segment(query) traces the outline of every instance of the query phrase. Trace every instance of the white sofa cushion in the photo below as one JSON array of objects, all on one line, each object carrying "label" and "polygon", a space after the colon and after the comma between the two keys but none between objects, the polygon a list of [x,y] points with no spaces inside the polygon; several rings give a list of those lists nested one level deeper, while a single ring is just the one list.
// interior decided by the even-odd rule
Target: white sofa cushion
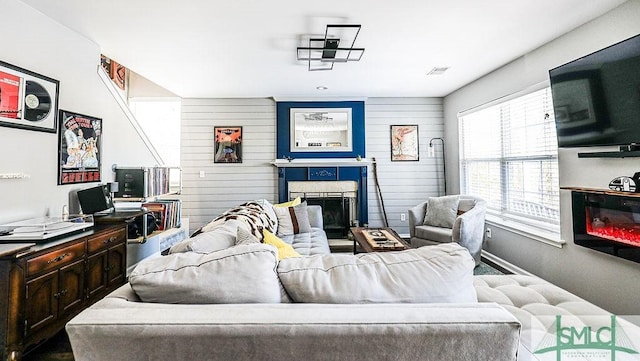
[{"label": "white sofa cushion", "polygon": [[402,251],[369,253],[355,255],[345,254],[318,255],[306,257],[281,260],[277,270],[282,284],[294,302],[317,303],[371,303],[394,302],[419,303],[440,302],[477,302],[473,281],[474,260],[466,249],[454,243],[440,245]]},{"label": "white sofa cushion", "polygon": [[[474,276],[474,283],[477,293],[479,302],[493,302],[500,305],[516,317],[522,324],[520,349],[518,353],[519,360],[539,360],[556,359],[556,352],[533,354],[542,348],[543,340],[552,337],[555,341],[556,316],[560,317],[561,324],[565,327],[574,327],[577,333],[589,326],[592,331],[591,337],[595,341],[597,329],[610,326],[611,318],[611,313],[563,289],[535,276],[509,274],[511,275],[488,275]],[[627,338],[631,340],[640,340],[640,328],[621,317],[616,317],[617,334],[624,332]],[[640,360],[639,356],[616,352],[616,360]],[[608,353],[603,356],[594,352],[594,357],[585,359],[601,359],[610,360]],[[576,359],[575,350],[566,350],[575,354],[565,354],[567,360],[572,358]],[[640,343],[636,342],[635,346],[630,348],[640,352]],[[611,336],[610,329],[605,333],[607,338]],[[618,341],[622,341],[623,337],[619,336]],[[587,355],[590,351],[583,351]]]},{"label": "white sofa cushion", "polygon": [[145,259],[134,269],[129,278],[132,288],[143,302],[200,304],[205,303],[279,303],[281,299],[280,284],[276,273],[277,261],[277,251],[273,246],[256,243],[254,244],[240,245],[215,252],[203,254],[192,252],[171,254],[166,256]]},{"label": "white sofa cushion", "polygon": [[291,245],[295,251],[304,256],[307,256],[317,254],[329,254],[330,250],[328,240],[326,234],[322,228],[318,228],[312,227],[310,232],[284,236],[279,236],[283,241]]},{"label": "white sofa cushion", "polygon": [[208,253],[222,250],[233,246],[236,242],[238,228],[248,229],[246,225],[242,220],[235,220],[233,219],[217,225],[214,229],[200,233],[190,238],[178,243],[171,247],[169,253],[178,253],[187,252]]}]

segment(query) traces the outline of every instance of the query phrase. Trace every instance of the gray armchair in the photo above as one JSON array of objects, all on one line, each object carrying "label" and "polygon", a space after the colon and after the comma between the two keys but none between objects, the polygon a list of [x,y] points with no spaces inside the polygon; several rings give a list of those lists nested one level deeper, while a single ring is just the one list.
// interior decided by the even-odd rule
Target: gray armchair
[{"label": "gray armchair", "polygon": [[464,195],[460,195],[458,205],[458,214],[453,224],[453,228],[449,228],[437,227],[424,224],[425,216],[427,212],[427,201],[421,203],[408,211],[409,217],[410,242],[413,247],[420,247],[424,246],[450,242],[456,242],[468,249],[475,260],[477,266],[480,263],[482,246],[484,238],[484,228],[486,208],[486,201],[477,197]]}]

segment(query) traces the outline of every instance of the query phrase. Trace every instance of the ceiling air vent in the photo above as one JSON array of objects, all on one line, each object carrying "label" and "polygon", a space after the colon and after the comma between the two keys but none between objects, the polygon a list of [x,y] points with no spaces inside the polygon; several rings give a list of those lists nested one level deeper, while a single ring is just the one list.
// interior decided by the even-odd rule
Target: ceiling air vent
[{"label": "ceiling air vent", "polygon": [[434,67],[434,68],[430,70],[427,74],[428,75],[441,75],[446,72],[449,68],[450,67]]}]

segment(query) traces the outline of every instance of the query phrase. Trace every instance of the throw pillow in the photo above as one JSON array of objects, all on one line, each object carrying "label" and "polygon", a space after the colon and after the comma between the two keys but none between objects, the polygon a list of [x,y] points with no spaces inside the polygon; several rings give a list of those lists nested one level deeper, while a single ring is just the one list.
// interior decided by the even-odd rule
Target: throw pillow
[{"label": "throw pillow", "polygon": [[279,208],[295,206],[301,204],[301,199],[300,197],[294,198],[296,199],[290,201],[277,204],[274,204],[273,207],[279,207]]},{"label": "throw pillow", "polygon": [[273,246],[257,243],[256,244],[240,245],[219,251],[203,254],[192,252],[178,253],[160,257],[150,257],[140,262],[130,275],[129,281],[133,289],[143,302],[194,304],[221,303],[280,303],[282,298],[280,283],[276,272],[277,262],[277,251]]},{"label": "throw pillow", "polygon": [[291,245],[285,242],[267,230],[263,230],[263,240],[265,244],[268,244],[276,247],[278,251],[278,260],[295,257],[301,257],[301,255],[296,251],[294,249]]},{"label": "throw pillow", "polygon": [[401,303],[478,302],[473,283],[473,271],[475,263],[468,250],[455,242],[401,251],[365,253],[356,255],[339,253],[287,259],[280,261],[277,269],[280,280],[293,302],[318,303]]},{"label": "throw pillow", "polygon": [[289,207],[275,207],[274,210],[277,216],[278,222],[278,228],[277,235],[281,236],[311,232],[311,227],[307,210],[307,205],[306,201],[298,205]]},{"label": "throw pillow", "polygon": [[445,228],[452,228],[458,213],[459,195],[451,195],[453,196],[431,197],[428,198],[426,213],[423,224],[426,225]]}]

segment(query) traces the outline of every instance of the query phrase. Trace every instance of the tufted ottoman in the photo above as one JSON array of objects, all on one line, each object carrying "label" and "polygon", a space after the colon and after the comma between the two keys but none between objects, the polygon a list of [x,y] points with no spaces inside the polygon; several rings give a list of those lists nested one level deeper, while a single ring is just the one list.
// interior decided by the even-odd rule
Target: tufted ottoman
[{"label": "tufted ottoman", "polygon": [[[615,316],[615,336],[611,337],[612,314],[601,308],[561,288],[534,276],[518,275],[483,275],[474,277],[474,284],[479,302],[496,302],[514,315],[522,323],[520,347],[517,360],[629,360],[640,361],[640,354],[617,350],[613,356],[610,349],[598,349],[587,347],[578,350],[577,346],[590,346],[599,339],[607,344],[614,337],[614,346],[620,346],[632,351],[640,352],[640,328],[624,319]],[[560,352],[557,348],[559,339],[564,346],[571,342],[575,344]],[[558,337],[558,320],[563,329]],[[533,352],[547,348],[546,352],[534,354]],[[584,330],[590,331],[588,337]]]}]

